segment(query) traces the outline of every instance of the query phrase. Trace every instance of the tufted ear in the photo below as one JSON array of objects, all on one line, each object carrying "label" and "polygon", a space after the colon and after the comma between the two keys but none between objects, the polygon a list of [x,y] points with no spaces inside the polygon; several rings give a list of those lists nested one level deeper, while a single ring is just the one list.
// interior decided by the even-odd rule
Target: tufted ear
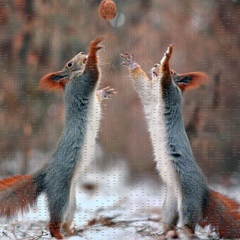
[{"label": "tufted ear", "polygon": [[48,74],[41,78],[39,82],[38,89],[43,90],[51,91],[64,90],[65,88],[65,86],[68,81],[68,75],[65,73],[61,71],[57,72],[56,72]]},{"label": "tufted ear", "polygon": [[202,72],[193,72],[182,74],[174,73],[176,72],[172,71],[173,80],[181,90],[182,92],[196,88],[200,86],[208,83],[210,78],[209,77],[208,75]]}]

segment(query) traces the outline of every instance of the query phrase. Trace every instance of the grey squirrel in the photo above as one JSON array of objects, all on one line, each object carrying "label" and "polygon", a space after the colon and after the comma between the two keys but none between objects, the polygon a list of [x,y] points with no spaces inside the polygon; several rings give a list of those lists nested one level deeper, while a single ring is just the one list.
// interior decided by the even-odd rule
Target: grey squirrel
[{"label": "grey squirrel", "polygon": [[40,88],[53,90],[65,88],[64,94],[66,115],[64,128],[56,150],[50,162],[35,174],[22,176],[16,176],[0,180],[0,217],[11,217],[20,210],[22,211],[26,210],[35,203],[38,196],[42,193],[46,193],[50,216],[49,230],[52,236],[58,239],[63,239],[62,228],[68,236],[72,235],[71,225],[75,210],[75,186],[78,175],[84,170],[88,163],[87,162],[92,153],[92,149],[87,152],[87,157],[85,154],[86,148],[93,145],[98,132],[101,113],[99,100],[110,97],[113,93],[113,89],[108,88],[97,91],[100,79],[100,73],[98,63],[97,53],[102,47],[98,44],[104,39],[100,37],[91,43],[90,50],[88,56],[81,53],[77,55],[65,65],[62,71],[49,74],[40,80]]},{"label": "grey squirrel", "polygon": [[223,195],[212,190],[208,187],[206,182],[205,177],[195,161],[187,135],[184,127],[182,109],[182,92],[205,83],[208,79],[207,75],[200,72],[196,72],[184,74],[178,74],[169,68],[169,62],[173,49],[173,45],[170,45],[160,63],[155,65],[152,69],[152,78],[151,81],[130,54],[121,55],[124,60],[123,64],[129,68],[134,86],[140,97],[142,102],[154,151],[155,159],[158,171],[167,189],[167,194],[163,206],[163,219],[166,236],[177,237],[177,224],[179,223],[181,228],[186,236],[193,236],[197,224],[203,227],[210,225],[215,229],[220,238],[240,238],[240,219],[239,204]]}]

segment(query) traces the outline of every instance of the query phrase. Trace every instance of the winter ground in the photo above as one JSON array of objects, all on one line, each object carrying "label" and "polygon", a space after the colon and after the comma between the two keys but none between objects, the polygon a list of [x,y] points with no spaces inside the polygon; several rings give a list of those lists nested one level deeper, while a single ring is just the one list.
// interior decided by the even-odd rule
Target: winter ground
[{"label": "winter ground", "polygon": [[[105,171],[92,170],[84,178],[85,180],[80,182],[77,191],[77,210],[74,221],[74,225],[77,235],[68,239],[84,239],[103,240],[108,239],[115,240],[126,239],[130,240],[141,239],[151,240],[152,239],[158,239],[163,232],[163,226],[161,218],[161,208],[164,198],[164,189],[160,182],[150,178],[146,178],[134,184],[129,184],[129,176],[126,165],[120,163]],[[48,216],[47,208],[44,195],[38,199],[37,205],[27,213],[18,216],[7,223],[2,218],[0,221],[0,239],[26,239],[51,239],[46,227]],[[240,203],[240,188],[238,183],[238,187],[229,187],[225,189],[219,186],[212,186],[214,189],[226,194],[230,197],[237,199]],[[196,235],[202,239],[217,236],[209,229],[202,229],[199,228]]]}]

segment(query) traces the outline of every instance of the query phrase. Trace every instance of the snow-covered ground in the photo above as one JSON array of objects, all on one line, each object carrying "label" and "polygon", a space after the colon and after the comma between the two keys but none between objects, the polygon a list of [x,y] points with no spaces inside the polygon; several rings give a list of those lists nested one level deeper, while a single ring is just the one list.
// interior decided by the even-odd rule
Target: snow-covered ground
[{"label": "snow-covered ground", "polygon": [[[77,195],[77,211],[75,216],[74,223],[77,235],[68,239],[87,239],[102,240],[109,239],[114,240],[127,239],[131,240],[140,239],[157,239],[163,231],[161,219],[161,208],[164,198],[164,189],[160,182],[150,178],[144,179],[134,184],[129,184],[129,174],[126,166],[122,161],[118,164],[105,171],[91,170],[79,184]],[[48,215],[45,197],[41,196],[38,200],[37,205],[27,213],[18,216],[7,223],[2,218],[0,221],[0,239],[51,239],[48,231],[46,227]],[[219,186],[213,186],[214,189],[226,194],[240,201],[240,187],[232,187],[225,189]],[[211,232],[209,229],[200,229],[199,227],[197,234],[200,238],[206,239]]]}]

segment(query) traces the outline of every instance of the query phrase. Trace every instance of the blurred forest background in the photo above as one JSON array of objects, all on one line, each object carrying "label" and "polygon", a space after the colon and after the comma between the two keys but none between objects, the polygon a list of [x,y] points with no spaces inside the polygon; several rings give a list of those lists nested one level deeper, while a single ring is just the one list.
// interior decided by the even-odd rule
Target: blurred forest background
[{"label": "blurred forest background", "polygon": [[[119,12],[117,17],[111,22],[100,20],[97,9],[101,0],[0,0],[0,70],[1,74],[0,89],[0,174],[26,173],[30,171],[29,161],[45,161],[37,156],[38,151],[45,154],[47,162],[55,148],[63,126],[64,114],[62,93],[45,93],[37,90],[39,78],[50,72],[60,70],[70,58],[80,51],[87,52],[90,41],[99,35],[106,36],[105,49],[101,52],[102,86],[113,86],[118,93],[112,100],[104,103],[99,142],[104,152],[105,165],[109,159],[123,158],[128,163],[133,174],[152,175],[155,171],[152,150],[140,101],[131,83],[128,70],[121,65],[120,53],[133,52],[137,61],[148,74],[155,63],[159,62],[167,46],[171,43],[176,44],[171,64],[176,72],[205,71],[211,76],[211,83],[207,86],[184,94],[184,113],[187,130],[197,161],[210,180],[221,174],[222,183],[228,184],[231,175],[240,173],[240,84],[239,77],[240,35],[239,31],[240,19],[239,14],[240,0],[210,0],[206,1],[192,0],[115,0]],[[13,160],[17,170],[6,169],[5,164]]]}]

